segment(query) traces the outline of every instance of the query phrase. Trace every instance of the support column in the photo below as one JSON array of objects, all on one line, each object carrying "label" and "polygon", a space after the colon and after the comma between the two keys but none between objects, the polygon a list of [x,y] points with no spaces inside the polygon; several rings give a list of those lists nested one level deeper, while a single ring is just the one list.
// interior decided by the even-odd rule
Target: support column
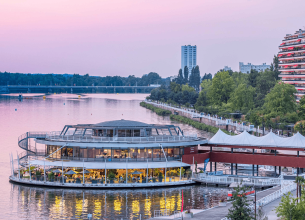
[{"label": "support column", "polygon": [[256,168],[257,172],[257,176],[259,176],[258,167],[260,165],[256,165],[257,170]]},{"label": "support column", "polygon": [[[181,175],[182,167],[180,167],[180,176],[179,181],[181,181]],[[181,165],[182,163],[182,157],[181,159]]]},{"label": "support column", "polygon": [[[299,167],[297,167],[297,175],[299,175]],[[297,157],[299,157],[299,151],[297,151]]]},{"label": "support column", "polygon": [[254,176],[254,163],[252,166],[252,176]]},{"label": "support column", "polygon": [[19,157],[17,153],[18,163],[18,177],[20,181],[20,166]]},{"label": "support column", "polygon": [[31,175],[31,171],[30,168],[31,170],[30,165],[30,160],[28,155],[28,159],[29,169],[30,181],[32,180]]},{"label": "support column", "polygon": [[46,182],[46,178],[45,165],[45,159],[44,161],[44,182]]},{"label": "support column", "polygon": [[239,174],[238,173],[237,166],[237,162],[235,165],[235,171],[236,171],[235,175]]},{"label": "support column", "polygon": [[233,163],[231,163],[231,175],[233,175]]},{"label": "support column", "polygon": [[128,162],[127,164],[128,160],[126,157],[126,186],[128,183]]},{"label": "support column", "polygon": [[[231,175],[233,175],[233,163],[231,163]],[[231,148],[231,153],[233,153],[233,148]]]},{"label": "support column", "polygon": [[85,184],[84,173],[84,158],[83,161],[83,184]]},{"label": "support column", "polygon": [[[166,166],[164,170],[165,174],[165,177],[164,184],[166,184],[166,178],[167,164],[167,160],[166,162]],[[193,171],[192,173],[192,178],[193,176]]]},{"label": "support column", "polygon": [[217,168],[217,163],[215,161],[214,163],[215,169],[214,167],[215,171],[215,175],[216,174]]},{"label": "support column", "polygon": [[212,172],[212,162],[210,160],[210,172]]},{"label": "support column", "polygon": [[63,163],[63,159],[62,161],[62,184],[64,184],[64,174]]},{"label": "support column", "polygon": [[148,183],[148,158],[147,161],[147,170],[146,183]]},{"label": "support column", "polygon": [[[105,184],[107,184],[107,174],[106,161],[106,157],[105,159]],[[126,176],[126,178],[127,178],[127,177]]]},{"label": "support column", "polygon": [[281,175],[281,166],[279,166],[279,175]]},{"label": "support column", "polygon": [[275,176],[277,175],[277,168],[278,167],[274,166]]}]

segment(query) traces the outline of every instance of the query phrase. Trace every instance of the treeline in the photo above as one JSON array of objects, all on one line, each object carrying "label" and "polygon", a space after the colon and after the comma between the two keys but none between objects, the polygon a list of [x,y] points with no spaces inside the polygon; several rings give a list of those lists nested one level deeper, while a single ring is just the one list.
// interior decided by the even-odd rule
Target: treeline
[{"label": "treeline", "polygon": [[89,76],[89,74],[83,75],[75,74],[71,75],[67,74],[28,74],[16,73],[0,72],[0,85],[49,85],[72,86],[120,86],[136,86],[134,85],[143,86],[147,86],[153,84],[168,85],[170,82],[170,78],[162,79],[157,73],[153,72],[146,74],[141,77],[135,77],[133,74],[127,77],[113,76],[100,77],[96,76]]},{"label": "treeline", "polygon": [[[180,105],[193,105],[196,110],[210,114],[230,118],[234,115],[242,115],[239,121],[248,121],[256,126],[279,129],[286,129],[288,124],[293,124],[305,118],[305,98],[301,99],[300,104],[297,103],[295,98],[296,88],[292,85],[283,83],[279,80],[278,59],[275,57],[270,69],[263,72],[259,72],[252,70],[248,75],[240,72],[225,71],[221,70],[214,75],[213,79],[206,79],[201,82],[201,91],[196,98],[195,89],[192,91],[184,88],[191,88],[187,85],[181,85],[177,86],[177,81],[172,83],[168,86],[164,86],[160,88],[152,90],[151,94],[149,98],[160,101]],[[296,127],[297,130],[302,130],[305,125],[298,124]],[[187,90],[188,94],[183,95],[183,91]]]},{"label": "treeline", "polygon": [[169,86],[165,86],[163,85],[160,87],[152,90],[150,96],[146,97],[149,99],[156,100],[169,103],[174,104],[184,105],[188,107],[195,104],[197,101],[198,97],[198,93],[194,88],[187,85],[181,85],[174,82],[171,82]]},{"label": "treeline", "polygon": [[198,92],[200,88],[200,85],[201,81],[208,79],[212,79],[212,75],[211,73],[207,74],[205,72],[205,74],[201,79],[200,72],[198,64],[196,67],[192,68],[191,72],[189,74],[189,70],[187,66],[185,66],[183,72],[181,68],[180,71],[179,69],[178,76],[172,81],[180,85],[187,84],[192,87]]}]

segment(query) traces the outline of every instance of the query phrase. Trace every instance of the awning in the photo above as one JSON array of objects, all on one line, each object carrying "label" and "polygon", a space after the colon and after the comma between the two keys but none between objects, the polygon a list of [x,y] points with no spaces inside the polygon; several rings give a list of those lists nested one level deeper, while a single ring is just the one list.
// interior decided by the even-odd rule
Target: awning
[{"label": "awning", "polygon": [[293,65],[293,67],[297,67],[299,65]]},{"label": "awning", "polygon": [[283,44],[280,44],[280,46],[285,45],[285,43],[281,43]]},{"label": "awning", "polygon": [[284,56],[283,55],[283,54],[279,54],[278,57]]},{"label": "awning", "polygon": [[289,47],[286,49],[292,50],[295,48],[293,47]]},{"label": "awning", "polygon": [[300,42],[301,40],[302,39],[298,39],[297,42]]},{"label": "awning", "polygon": [[288,55],[287,53],[287,56],[291,56],[292,54],[293,53],[289,53]]},{"label": "awning", "polygon": [[285,66],[284,67],[284,68],[288,68],[290,66],[287,65]]}]

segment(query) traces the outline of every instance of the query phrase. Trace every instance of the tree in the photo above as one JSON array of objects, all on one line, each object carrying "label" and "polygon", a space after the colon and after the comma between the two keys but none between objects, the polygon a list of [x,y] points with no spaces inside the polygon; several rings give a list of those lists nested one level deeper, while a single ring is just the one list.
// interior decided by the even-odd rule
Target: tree
[{"label": "tree", "polygon": [[189,85],[193,87],[193,89],[194,87],[196,91],[199,91],[200,81],[201,77],[200,76],[200,72],[198,64],[195,68],[193,68],[191,73],[189,81]]},{"label": "tree", "polygon": [[266,70],[264,72],[260,72],[256,79],[256,90],[255,105],[256,107],[260,107],[263,106],[265,97],[270,91],[274,86],[276,84],[276,80],[272,71]]},{"label": "tree", "polygon": [[298,115],[301,120],[304,120],[305,118],[305,96],[302,96],[299,103],[298,110]]},{"label": "tree", "polygon": [[183,81],[184,84],[188,83],[189,79],[189,70],[187,66],[185,66],[184,69],[183,73],[184,71],[184,83]]},{"label": "tree", "polygon": [[279,80],[279,73],[280,75],[279,66],[279,60],[277,56],[275,55],[274,54],[272,69],[273,67],[274,77],[277,79],[275,80]]},{"label": "tree", "polygon": [[233,108],[232,110],[234,111],[237,110],[241,111],[244,110],[248,111],[253,109],[254,107],[254,99],[255,89],[251,86],[247,86],[246,84],[242,83],[243,84],[239,84],[238,86],[232,94],[230,100],[231,103]]},{"label": "tree", "polygon": [[232,207],[227,211],[229,211],[227,216],[226,217],[231,220],[252,220],[253,218],[253,216],[251,208],[249,207],[250,205],[245,194],[248,189],[248,188],[244,186],[242,187],[239,186],[235,188],[235,192],[233,194],[233,198]]},{"label": "tree", "polygon": [[181,88],[182,91],[195,92],[195,89],[194,88],[189,86],[186,84],[187,85],[182,85],[182,90]]},{"label": "tree", "polygon": [[270,93],[266,95],[265,100],[264,106],[266,114],[273,112],[280,114],[285,114],[289,112],[293,112],[296,111],[296,102],[294,94],[296,93],[296,90],[294,86],[289,84],[282,83],[278,83],[271,89]]},{"label": "tree", "polygon": [[175,82],[171,82],[170,85],[170,90],[175,93],[182,91],[181,90],[181,85],[180,85]]},{"label": "tree", "polygon": [[201,107],[199,106],[204,106],[208,105],[208,104],[210,101],[208,96],[210,89],[212,85],[212,80],[206,80],[202,81],[201,85],[202,89],[200,93],[195,106],[197,107],[195,108]]},{"label": "tree", "polygon": [[248,76],[248,84],[253,87],[256,87],[257,83],[257,80],[256,80],[259,74],[258,71],[251,69],[251,71]]},{"label": "tree", "polygon": [[177,78],[174,79],[174,83],[175,82],[178,84],[182,85],[184,83],[183,72],[182,74],[182,69],[179,69],[178,75]]},{"label": "tree", "polygon": [[209,93],[210,93],[209,96],[210,96],[213,103],[213,104],[220,105],[221,107],[222,103],[228,104],[227,103],[234,88],[234,82],[232,78],[229,74],[228,72],[218,72],[214,77],[212,81],[212,85],[210,90]]},{"label": "tree", "polygon": [[300,199],[300,201],[298,204],[296,198],[292,198],[292,196],[291,192],[288,192],[288,194],[283,196],[281,199],[281,203],[279,205],[276,209],[277,216],[289,220],[299,220],[304,219],[305,211],[305,200],[304,193],[301,194],[303,194]]}]

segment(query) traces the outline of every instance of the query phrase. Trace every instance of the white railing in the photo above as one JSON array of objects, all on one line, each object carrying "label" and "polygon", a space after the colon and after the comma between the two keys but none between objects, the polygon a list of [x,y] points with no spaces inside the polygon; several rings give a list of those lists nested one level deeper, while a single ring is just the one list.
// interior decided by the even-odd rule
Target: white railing
[{"label": "white railing", "polygon": [[281,189],[270,194],[265,197],[264,197],[256,202],[257,207],[262,206],[264,206],[283,196],[285,194],[296,189],[296,185],[298,185],[292,181],[288,181],[291,182],[290,184],[283,187]]},{"label": "white railing", "polygon": [[227,185],[233,183],[241,183],[241,182],[246,185],[266,186],[275,185],[281,185],[282,178],[256,178],[238,177],[218,176],[208,176],[204,174],[194,174],[194,180],[199,180],[203,181],[207,183],[214,183],[223,184]]},{"label": "white railing", "polygon": [[69,141],[88,142],[135,142],[139,143],[144,142],[171,142],[190,141],[194,141],[198,139],[197,134],[185,136],[176,136],[162,135],[158,136],[142,137],[102,137],[87,135],[60,135],[60,132],[50,132],[46,134],[46,139],[49,140]]},{"label": "white railing", "polygon": [[[295,183],[292,181],[284,181],[290,183],[284,186],[283,187],[284,183],[281,188],[281,189],[274,192],[264,197],[257,201],[256,202],[256,207],[264,206],[280,198],[284,195],[291,191],[296,190],[296,183]],[[224,218],[220,219],[222,220],[230,220],[226,217]],[[249,206],[251,207],[250,208],[254,209],[254,204]]]},{"label": "white railing", "polygon": [[166,209],[164,210],[154,210],[154,218],[159,217],[165,216],[169,216],[170,215],[170,211]]},{"label": "white railing", "polygon": [[229,121],[217,118],[217,116],[209,116],[205,114],[203,114],[203,115],[196,112],[192,109],[182,108],[177,108],[164,103],[158,103],[145,101],[146,103],[155,105],[159,107],[161,106],[167,108],[169,108],[173,110],[182,112],[186,114],[189,114],[190,117],[195,118],[203,118],[211,120],[216,122],[216,125],[230,125],[236,127],[236,130],[241,131],[252,131],[263,134],[268,134],[269,132],[265,130],[265,131],[255,128],[250,129],[250,127],[242,124],[234,123],[233,121]]}]

